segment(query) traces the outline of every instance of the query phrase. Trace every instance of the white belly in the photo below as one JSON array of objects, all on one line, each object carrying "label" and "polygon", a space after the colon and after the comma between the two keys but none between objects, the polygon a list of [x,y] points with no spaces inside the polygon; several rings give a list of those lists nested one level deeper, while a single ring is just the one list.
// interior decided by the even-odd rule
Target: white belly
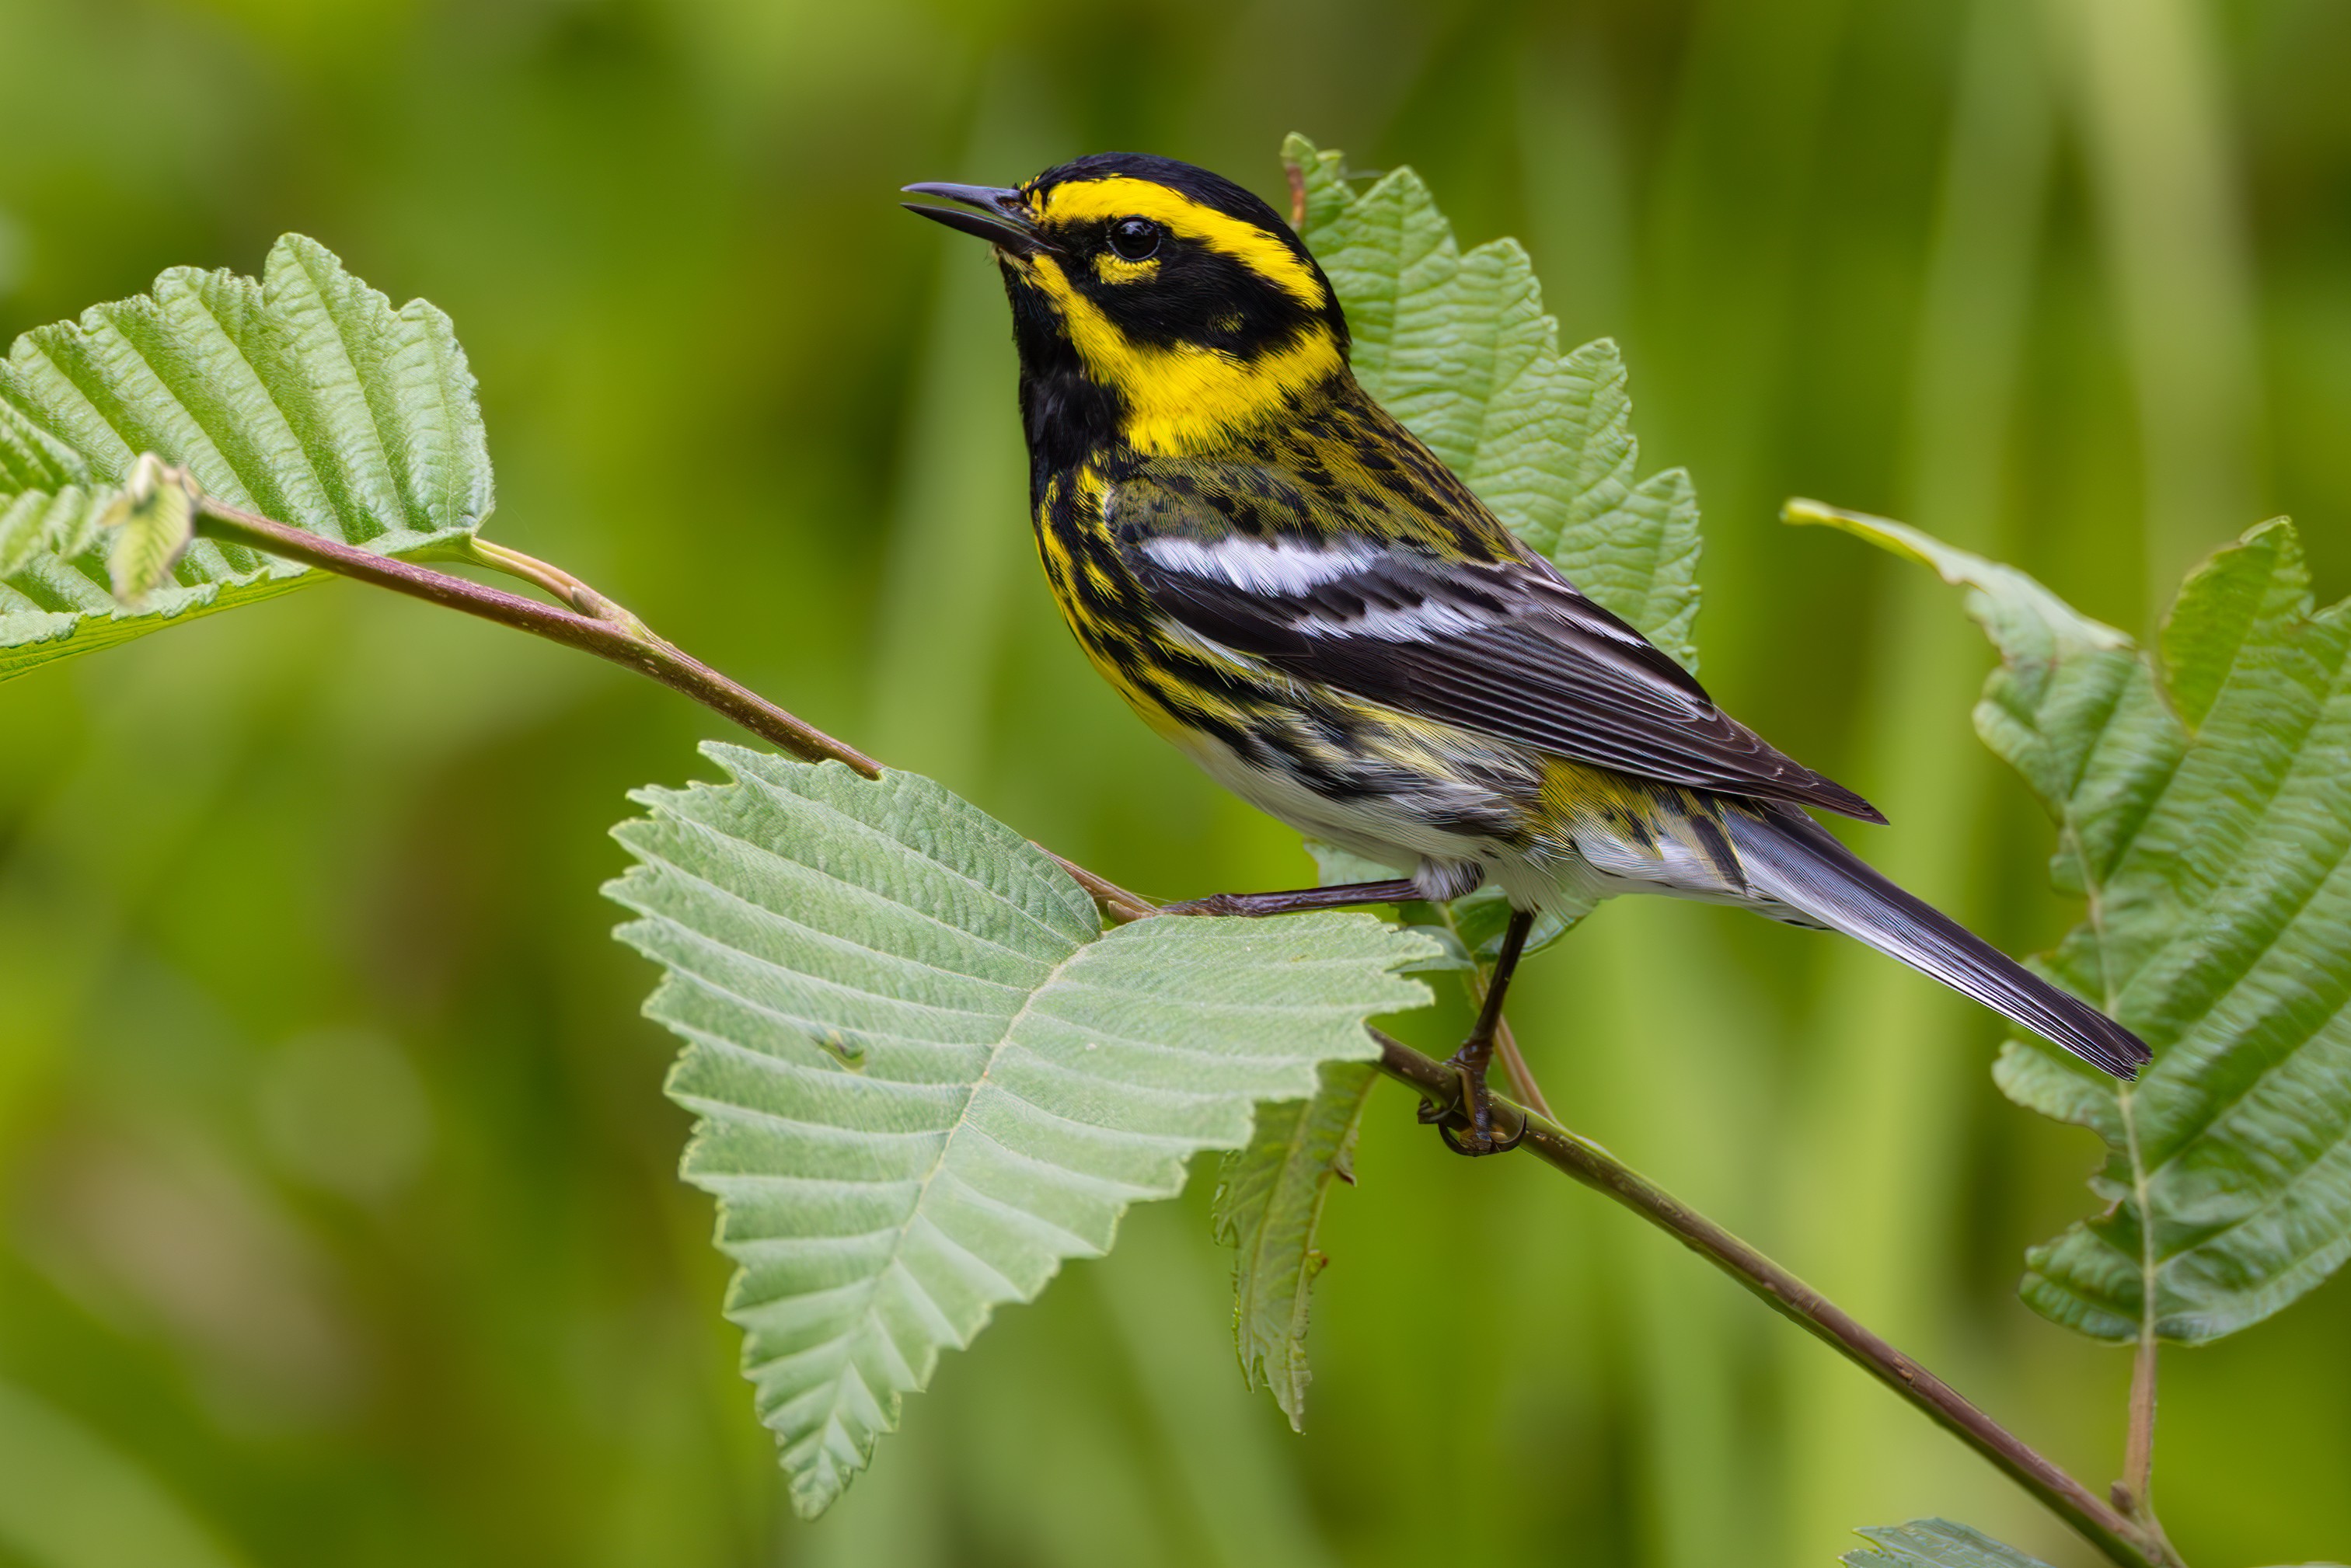
[{"label": "white belly", "polygon": [[1492,798],[1471,784],[1416,785],[1407,791],[1338,798],[1322,794],[1290,774],[1251,766],[1214,737],[1190,733],[1176,742],[1217,781],[1252,805],[1311,838],[1323,840],[1420,883],[1423,894],[1437,903],[1461,895],[1489,880],[1503,888],[1516,907],[1540,907],[1570,915],[1587,909],[1603,893],[1590,868],[1574,853],[1538,862],[1502,840],[1441,828],[1432,822],[1492,805]]}]

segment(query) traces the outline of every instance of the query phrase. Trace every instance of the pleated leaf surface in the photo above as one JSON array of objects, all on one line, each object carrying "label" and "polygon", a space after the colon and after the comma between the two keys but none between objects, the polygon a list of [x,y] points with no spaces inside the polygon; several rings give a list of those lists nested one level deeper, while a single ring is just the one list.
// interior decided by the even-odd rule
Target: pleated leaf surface
[{"label": "pleated leaf surface", "polygon": [[99,518],[137,458],[146,452],[186,468],[206,495],[331,539],[385,554],[413,558],[443,551],[479,525],[492,507],[491,472],[471,374],[446,316],[421,300],[396,308],[313,240],[289,235],[273,246],[260,279],[180,267],[162,274],[150,294],[92,308],[78,319],[21,335],[0,365],[0,679],[146,633],[180,620],[271,596],[310,579],[308,568],[198,538],[135,612],[112,597]]},{"label": "pleated leaf surface", "polygon": [[1283,155],[1306,183],[1306,241],[1338,292],[1353,333],[1352,364],[1361,383],[1455,471],[1507,525],[1583,589],[1694,672],[1701,522],[1692,483],[1679,467],[1638,479],[1626,371],[1615,343],[1604,339],[1561,354],[1556,319],[1545,314],[1531,259],[1516,239],[1498,239],[1464,251],[1424,182],[1409,168],[1395,170],[1358,192],[1346,175],[1343,157],[1293,135]]},{"label": "pleated leaf surface", "polygon": [[1249,1145],[1225,1159],[1212,1219],[1217,1239],[1236,1248],[1236,1342],[1245,1384],[1268,1388],[1294,1429],[1303,1430],[1306,1391],[1311,1375],[1306,1352],[1311,1285],[1328,1260],[1313,1244],[1322,1211],[1334,1181],[1352,1184],[1353,1146],[1377,1072],[1368,1062],[1340,1061],[1324,1064],[1315,1093],[1305,1100],[1260,1106]]},{"label": "pleated leaf surface", "polygon": [[1856,1531],[1873,1544],[1846,1553],[1839,1560],[1849,1568],[2050,1568],[2040,1560],[1998,1542],[1965,1525],[1940,1519],[1926,1519],[1896,1526],[1866,1528]]},{"label": "pleated leaf surface", "polygon": [[2036,1040],[2011,1040],[1995,1068],[2000,1087],[2020,1103],[2098,1132],[2110,1154],[2091,1185],[2106,1207],[2029,1253],[2022,1297],[2049,1318],[2102,1339],[2211,1340],[2258,1322],[2314,1289],[2351,1256],[2351,603],[2316,612],[2296,534],[2283,520],[2262,524],[2191,573],[2167,621],[2158,661],[2120,632],[2082,616],[2029,578],[1897,525],[1849,516],[1830,518],[1970,588],[1967,606],[2002,655],[1975,714],[1980,734],[2027,779],[2059,829],[2053,880],[2088,911],[2044,965],[2048,972],[2137,1031],[2156,1053],[2137,1086],[2123,1086]]},{"label": "pleated leaf surface", "polygon": [[1270,920],[1150,919],[1105,932],[1088,895],[1040,850],[933,782],[900,773],[872,783],[837,765],[810,766],[714,745],[730,783],[640,792],[648,815],[615,830],[639,863],[607,891],[638,915],[619,935],[667,970],[647,1011],[687,1040],[668,1092],[699,1118],[683,1169],[720,1200],[718,1244],[739,1266],[727,1299],[762,1419],[777,1432],[797,1508],[812,1516],[836,1499],[897,1418],[903,1395],[926,1385],[941,1349],[967,1345],[998,1303],[1034,1299],[1066,1259],[1101,1255],[1129,1203],[1175,1195],[1194,1153],[1244,1145],[1256,1102],[1307,1097],[1322,1063],[1375,1055],[1364,1019],[1426,1001],[1425,987],[1394,971],[1429,955],[1431,944],[1360,914]]}]

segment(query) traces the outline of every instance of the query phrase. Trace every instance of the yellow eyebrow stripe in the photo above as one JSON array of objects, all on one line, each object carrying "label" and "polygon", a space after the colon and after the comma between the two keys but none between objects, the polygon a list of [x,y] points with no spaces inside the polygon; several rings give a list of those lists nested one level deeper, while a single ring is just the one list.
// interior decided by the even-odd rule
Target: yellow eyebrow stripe
[{"label": "yellow eyebrow stripe", "polygon": [[1046,192],[1040,217],[1047,225],[1135,215],[1157,221],[1177,235],[1192,238],[1238,260],[1280,287],[1311,308],[1321,310],[1328,301],[1311,267],[1275,235],[1160,184],[1126,175],[1064,182]]}]

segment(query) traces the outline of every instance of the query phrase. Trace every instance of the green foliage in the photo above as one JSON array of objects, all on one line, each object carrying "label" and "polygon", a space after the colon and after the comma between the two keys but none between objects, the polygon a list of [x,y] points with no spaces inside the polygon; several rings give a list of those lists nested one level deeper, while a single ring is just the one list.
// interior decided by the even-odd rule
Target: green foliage
[{"label": "green foliage", "polygon": [[1033,1300],[1066,1259],[1103,1254],[1128,1204],[1178,1192],[1191,1154],[1246,1144],[1255,1102],[1308,1096],[1320,1063],[1374,1055],[1364,1019],[1426,1001],[1425,988],[1391,971],[1427,955],[1425,941],[1356,914],[1280,920],[1153,919],[1104,932],[1090,897],[1035,846],[928,780],[898,773],[871,783],[836,764],[813,767],[713,745],[733,783],[639,793],[652,815],[615,830],[641,863],[607,891],[641,915],[619,934],[668,971],[646,1010],[688,1040],[668,1091],[699,1117],[684,1173],[720,1199],[719,1244],[740,1266],[728,1297],[762,1417],[778,1435],[797,1507],[813,1516],[835,1500],[896,1419],[902,1395],[925,1386],[942,1347],[967,1345],[998,1302]]},{"label": "green foliage", "polygon": [[1865,1528],[1856,1532],[1872,1542],[1872,1547],[1847,1552],[1839,1560],[1849,1568],[2050,1568],[2046,1563],[1993,1540],[1967,1526],[1938,1519],[1927,1519],[1898,1526]]},{"label": "green foliage", "polygon": [[1543,313],[1539,285],[1527,254],[1515,239],[1498,239],[1464,252],[1424,183],[1409,167],[1386,174],[1360,193],[1349,184],[1342,155],[1291,135],[1283,156],[1303,177],[1308,203],[1304,237],[1340,295],[1353,331],[1352,362],[1361,383],[1463,477],[1504,523],[1583,589],[1694,671],[1698,661],[1691,629],[1698,605],[1699,512],[1687,474],[1677,467],[1636,482],[1637,445],[1631,431],[1626,371],[1614,343],[1604,339],[1560,355],[1556,320]]},{"label": "green foliage", "polygon": [[[1518,233],[1536,256],[1565,341],[1614,330],[1638,362],[1646,452],[1704,475],[1714,517],[1748,519],[1823,474],[1876,486],[1911,452],[1921,509],[2086,573],[2116,621],[2147,543],[2149,433],[2116,365],[2170,367],[2174,385],[2212,387],[2199,332],[2124,318],[2144,270],[2252,302],[2260,382],[2245,417],[2193,420],[2179,462],[2251,444],[2248,483],[2292,488],[2323,599],[2351,584],[2351,179],[2338,67],[2351,8],[1647,6],[1604,10],[1412,3],[1318,26],[1270,9],[1241,47],[1178,5],[1072,26],[1069,8],[1023,0],[985,12],[988,33],[942,6],[0,5],[0,356],[16,331],[143,288],[166,260],[257,262],[273,228],[308,225],[396,300],[422,292],[458,317],[496,428],[498,519],[532,536],[698,652],[897,763],[908,727],[872,665],[904,560],[949,526],[960,561],[939,681],[974,737],[967,762],[925,768],[1056,847],[1147,889],[1272,886],[1302,865],[1103,692],[1037,589],[1017,471],[999,485],[967,455],[1018,465],[999,300],[932,295],[991,270],[934,226],[901,215],[908,178],[1017,179],[1085,146],[1186,152],[1282,201],[1269,122],[1297,104],[1360,126],[1360,165],[1415,162],[1468,234]],[[1192,1486],[1184,1457],[1211,1447],[1138,1405],[1139,1368],[1224,1371],[1222,1312],[1195,1299],[1230,1255],[1123,1232],[1102,1290],[1057,1290],[991,1331],[921,1417],[931,1425],[813,1531],[773,1518],[782,1490],[729,1373],[738,1333],[707,1311],[698,1194],[667,1192],[682,1116],[642,1092],[665,1040],[634,1017],[640,965],[608,944],[581,894],[611,870],[614,779],[716,723],[611,674],[473,624],[341,591],[206,635],[0,685],[0,1103],[5,1103],[9,1222],[0,1355],[245,1561],[354,1568],[392,1563],[1434,1563],[1461,1553],[1462,1511],[1379,1483],[1408,1452],[1425,1471],[1541,1500],[1485,1518],[1475,1549],[1541,1568],[1815,1564],[1967,1467],[1917,1416],[1536,1172],[1456,1167],[1380,1092],[1309,1442],[1218,1445],[1317,1552],[1268,1531],[1219,1553],[1216,1530],[1247,1529],[1242,1494]],[[1814,1031],[1873,962],[1811,968],[1838,944],[1679,906],[1609,911],[1686,940],[1593,940],[1549,955],[1512,1005],[1611,1140],[1811,1269],[1861,1202],[1822,1210],[1813,1170],[1857,1103]],[[235,1365],[89,1292],[58,1292],[53,1245],[79,1226],[38,1173],[91,1127],[149,1126],[289,1206],[290,1244],[371,1361],[376,1393],[313,1424],[256,1420]],[[2351,1541],[2351,1288],[2339,1276],[2273,1328],[2167,1364],[2164,1512],[2200,1568],[2342,1557]],[[1707,552],[1706,662],[1849,756],[1880,733],[1871,707],[1943,699],[1900,653],[1907,618],[1823,577],[1816,550]],[[419,1188],[345,1210],[312,1201],[251,1139],[251,1108],[287,1031],[377,1020],[430,1089],[435,1135]],[[1857,1249],[1819,1281],[1882,1300],[1934,1279],[1976,1300],[1977,1243],[2052,1202],[2051,1168],[1949,1104],[1944,1053],[1892,1049],[1872,1084],[1927,1073],[1931,1119],[1872,1186],[1899,1216],[1967,1194],[1968,1224],[1911,1226],[1900,1249]],[[2010,873],[2046,830],[1990,809],[2005,768],[1883,801],[1897,825],[1861,835],[1868,854],[1947,833],[1969,843],[1970,909],[2012,928],[2040,901]],[[1984,1364],[2022,1357],[2030,1375],[1994,1378],[1999,1415],[2088,1453],[2115,1373],[2100,1347],[1993,1313],[1967,1332]],[[2254,194],[2196,230],[2239,266],[2112,243],[2102,217],[2180,209],[2199,166]],[[2099,54],[2054,19],[2204,16],[2171,53]],[[1478,1313],[1453,1376],[1395,1375],[1389,1356]],[[1932,326],[1955,322],[1974,401],[1936,395]],[[1121,1291],[1163,1310],[1169,1338],[1123,1335],[1107,1303]],[[899,397],[964,325],[977,366]],[[1438,1227],[1486,1265],[1430,1266]],[[2012,351],[1998,302],[2015,295],[2029,336]],[[1956,459],[1981,487],[1931,493]]]},{"label": "green foliage", "polygon": [[1302,1430],[1309,1369],[1305,1348],[1311,1282],[1329,1260],[1313,1244],[1322,1208],[1333,1179],[1353,1185],[1353,1155],[1364,1108],[1379,1074],[1366,1062],[1335,1061],[1323,1064],[1316,1091],[1310,1098],[1260,1106],[1249,1145],[1225,1159],[1212,1221],[1218,1240],[1236,1249],[1235,1334],[1245,1381],[1249,1387],[1267,1386],[1294,1429]]},{"label": "green foliage", "polygon": [[178,267],[161,276],[152,294],[92,308],[78,319],[24,333],[0,365],[0,678],[148,632],[173,621],[272,596],[308,580],[307,568],[201,539],[169,559],[150,551],[131,576],[149,588],[139,609],[116,600],[103,522],[142,453],[183,467],[205,494],[331,538],[392,556],[431,555],[468,535],[491,509],[491,474],[471,375],[446,316],[420,300],[395,309],[315,242],[290,235],[274,246],[260,280]]},{"label": "green foliage", "polygon": [[2160,1336],[2193,1343],[2259,1322],[2322,1282],[2351,1250],[2351,604],[2314,612],[2297,536],[2283,520],[2264,523],[2191,572],[2165,626],[2159,664],[2121,632],[2080,615],[2031,580],[1899,525],[1798,506],[1791,517],[1836,525],[1925,563],[1969,591],[1967,607],[2002,654],[1975,715],[1983,739],[2024,777],[2057,824],[2056,886],[2088,902],[2088,915],[2048,958],[2048,971],[2141,1033],[2157,1056],[2136,1087],[2119,1085],[2038,1041],[2011,1040],[1999,1059],[1997,1082],[2017,1103],[2098,1132],[2110,1155],[2092,1186],[2109,1207],[2029,1253],[2023,1298],[2043,1315],[2102,1339],[2136,1338],[2145,1319]]}]

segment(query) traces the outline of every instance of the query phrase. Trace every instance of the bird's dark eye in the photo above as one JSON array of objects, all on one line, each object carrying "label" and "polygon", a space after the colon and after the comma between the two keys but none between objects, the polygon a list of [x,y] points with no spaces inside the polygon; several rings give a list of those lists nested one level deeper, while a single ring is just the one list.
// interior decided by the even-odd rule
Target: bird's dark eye
[{"label": "bird's dark eye", "polygon": [[1162,230],[1159,225],[1144,218],[1128,218],[1113,223],[1109,233],[1109,245],[1118,256],[1127,261],[1141,261],[1154,255],[1161,241]]}]

